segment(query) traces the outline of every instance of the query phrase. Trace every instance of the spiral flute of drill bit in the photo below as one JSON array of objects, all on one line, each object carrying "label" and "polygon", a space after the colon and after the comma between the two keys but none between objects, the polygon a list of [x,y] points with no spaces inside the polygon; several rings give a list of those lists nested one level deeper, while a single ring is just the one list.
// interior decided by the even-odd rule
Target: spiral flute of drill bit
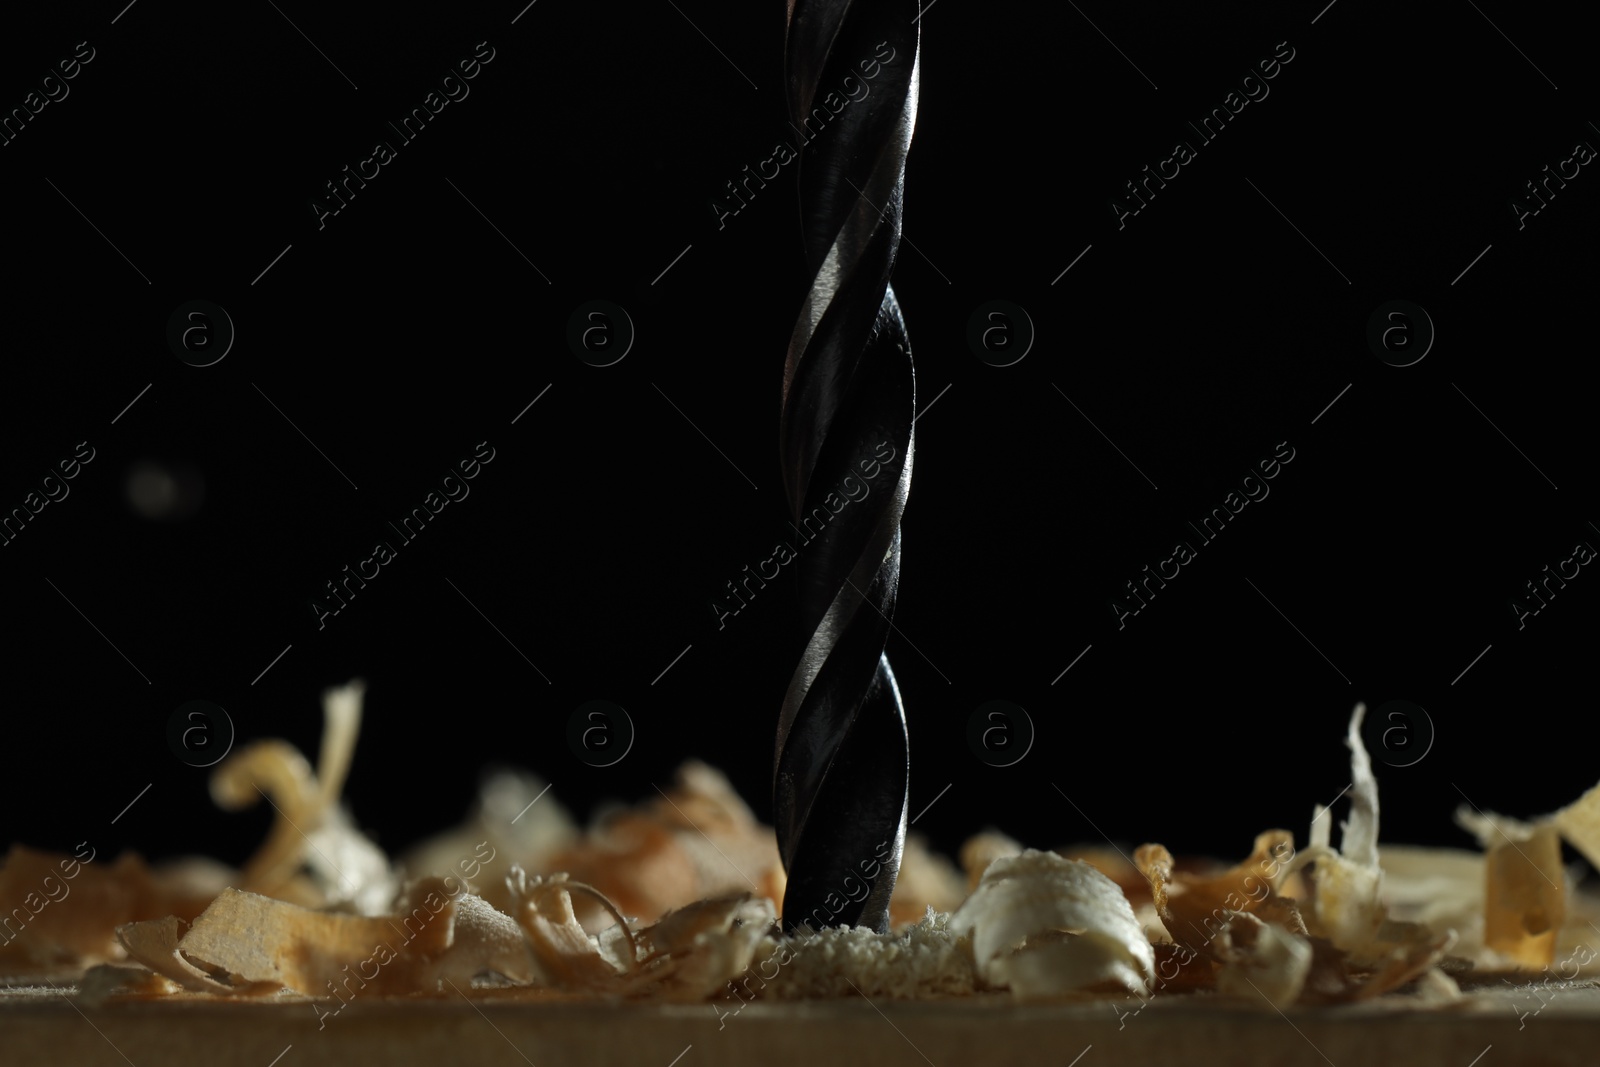
[{"label": "spiral flute of drill bit", "polygon": [[[914,374],[905,326],[889,280],[900,242],[903,180],[918,98],[918,33],[916,4],[877,0],[790,0],[786,47],[787,99],[796,130],[819,130],[801,153],[799,175],[804,248],[811,282],[789,344],[783,381],[781,451],[788,506],[802,537],[821,529],[795,562],[805,647],[785,694],[777,734],[773,791],[777,837],[788,880],[783,907],[783,928],[857,924],[885,933],[906,832],[909,746],[904,710],[884,649],[894,612],[900,566],[901,520],[909,491],[913,453]],[[866,476],[886,488],[844,508],[834,490],[848,478]],[[839,110],[837,90],[870,69],[876,68],[871,94]]]}]

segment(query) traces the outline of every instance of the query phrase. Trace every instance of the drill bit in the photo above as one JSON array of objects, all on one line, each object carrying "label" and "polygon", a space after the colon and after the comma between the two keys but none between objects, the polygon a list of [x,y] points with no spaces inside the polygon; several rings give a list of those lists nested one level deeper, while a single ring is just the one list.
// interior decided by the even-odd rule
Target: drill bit
[{"label": "drill bit", "polygon": [[914,373],[905,325],[889,279],[899,247],[905,161],[915,120],[918,94],[918,11],[904,0],[789,0],[785,65],[791,122],[807,143],[800,152],[799,177],[803,241],[811,282],[788,347],[783,383],[780,447],[788,506],[802,542],[795,565],[805,646],[784,697],[775,743],[774,802],[777,839],[787,875],[783,928],[856,925],[887,933],[889,901],[898,875],[907,822],[909,745],[900,693],[884,650],[894,611],[900,566],[902,517],[909,490],[913,451]]}]

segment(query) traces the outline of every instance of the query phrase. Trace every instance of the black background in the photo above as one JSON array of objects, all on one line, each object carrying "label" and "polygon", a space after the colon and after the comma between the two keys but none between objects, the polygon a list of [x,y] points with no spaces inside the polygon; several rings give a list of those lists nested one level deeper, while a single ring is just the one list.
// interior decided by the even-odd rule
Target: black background
[{"label": "black background", "polygon": [[[269,813],[222,814],[165,740],[168,716],[193,698],[224,706],[243,742],[281,735],[314,756],[324,687],[365,677],[368,713],[345,796],[359,822],[390,850],[457,822],[490,764],[530,767],[580,816],[603,798],[646,799],[689,756],[720,765],[768,821],[775,717],[799,648],[791,591],[776,581],[719,632],[709,601],[785,533],[777,438],[783,353],[805,288],[792,164],[720,230],[709,200],[785,140],[783,4],[465,4],[425,15],[385,8],[115,2],[9,23],[0,47],[0,105],[9,110],[82,39],[97,55],[0,155],[5,204],[5,355],[0,377],[0,505],[9,511],[82,439],[96,457],[0,554],[5,641],[0,840],[241,860],[259,841]],[[1161,840],[1177,851],[1243,856],[1258,830],[1305,825],[1350,782],[1343,736],[1354,703],[1408,699],[1427,709],[1436,735],[1426,757],[1405,768],[1378,761],[1385,840],[1468,845],[1450,815],[1463,802],[1522,816],[1551,811],[1594,783],[1593,604],[1588,567],[1520,630],[1509,600],[1584,539],[1596,544],[1590,379],[1596,179],[1588,166],[1520,230],[1508,202],[1582,140],[1598,143],[1588,42],[1559,19],[1496,3],[1411,12],[1361,0],[1285,5],[997,5],[941,0],[921,18],[921,92],[895,285],[911,333],[920,408],[892,660],[913,739],[910,813],[941,849],[993,824],[1034,845]],[[485,439],[496,458],[394,563],[320,630],[310,600]],[[1110,601],[1284,440],[1296,457],[1223,534],[1121,630]],[[485,39],[495,59],[321,230],[308,203]],[[1251,104],[1122,229],[1108,204],[1284,40],[1295,55]],[[620,764],[594,770],[566,747],[567,716],[592,698],[626,707],[639,736]],[[141,460],[199,471],[205,495],[192,518],[154,522],[128,507],[128,474]],[[992,698],[1024,706],[1038,737],[1014,767],[986,767],[966,746],[967,717]],[[168,316],[194,298],[225,306],[238,337],[220,364],[187,366],[166,345]],[[967,348],[967,317],[991,298],[1022,305],[1038,333],[1025,360],[997,369]],[[586,366],[564,341],[569,315],[592,298],[623,305],[638,334],[614,367]],[[1387,366],[1365,341],[1373,309],[1399,298],[1426,308],[1438,339],[1417,365]]]}]

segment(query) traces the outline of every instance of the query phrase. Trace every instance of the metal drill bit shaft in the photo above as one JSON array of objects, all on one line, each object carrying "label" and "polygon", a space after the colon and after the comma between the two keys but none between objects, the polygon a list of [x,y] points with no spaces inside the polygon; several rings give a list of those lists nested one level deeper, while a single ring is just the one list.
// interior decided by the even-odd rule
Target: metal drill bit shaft
[{"label": "metal drill bit shaft", "polygon": [[796,565],[805,646],[784,698],[777,735],[773,794],[777,837],[788,880],[783,907],[783,928],[860,925],[887,932],[889,902],[898,873],[906,829],[909,748],[904,710],[884,649],[894,612],[901,555],[901,520],[909,490],[913,452],[914,374],[905,326],[889,280],[898,253],[905,162],[915,120],[918,94],[918,5],[900,0],[790,0],[786,50],[787,97],[793,126],[804,137],[799,173],[803,240],[811,282],[788,347],[783,384],[781,450],[788,504],[800,539]]}]

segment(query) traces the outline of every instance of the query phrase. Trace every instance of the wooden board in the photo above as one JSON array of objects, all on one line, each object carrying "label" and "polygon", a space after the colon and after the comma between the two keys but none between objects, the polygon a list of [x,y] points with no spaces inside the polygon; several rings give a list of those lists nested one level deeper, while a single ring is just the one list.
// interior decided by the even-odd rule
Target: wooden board
[{"label": "wooden board", "polygon": [[358,1064],[429,1067],[460,1064],[613,1067],[718,1067],[740,1064],[899,1067],[1107,1067],[1158,1064],[1300,1067],[1363,1067],[1392,1063],[1415,1067],[1502,1067],[1506,1064],[1590,1067],[1600,1061],[1600,983],[1548,989],[1536,999],[1526,987],[1487,990],[1447,1009],[1415,1009],[1399,997],[1373,1005],[1277,1010],[1197,996],[1158,996],[1137,1014],[1125,1014],[1132,1004],[1020,1004],[1005,994],[946,1001],[754,1003],[720,1020],[713,1004],[686,1006],[557,1001],[524,991],[351,1004],[322,1020],[310,1001],[233,1002],[190,997],[84,1007],[49,988],[10,989],[0,995],[0,1063],[73,1067],[300,1067]]}]

